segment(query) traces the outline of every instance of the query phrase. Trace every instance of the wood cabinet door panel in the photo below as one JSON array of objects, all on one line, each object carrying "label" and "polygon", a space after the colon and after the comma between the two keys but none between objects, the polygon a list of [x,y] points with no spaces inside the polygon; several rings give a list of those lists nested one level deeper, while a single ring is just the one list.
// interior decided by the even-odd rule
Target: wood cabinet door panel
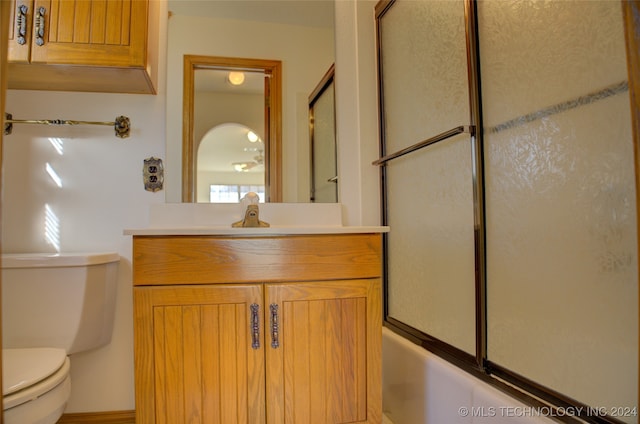
[{"label": "wood cabinet door panel", "polygon": [[265,292],[265,312],[269,315],[264,319],[270,326],[271,316],[268,310],[271,304],[278,306],[278,348],[271,347],[271,327],[267,332],[267,423],[331,423],[380,423],[381,407],[379,400],[380,366],[379,356],[381,331],[380,279],[374,279],[341,281],[267,285]]},{"label": "wood cabinet door panel", "polygon": [[[31,48],[31,63],[69,64],[103,66],[133,66],[144,67],[146,63],[147,17],[148,2],[139,0],[106,0],[82,1],[60,0],[35,0],[34,13],[42,7],[46,10],[45,19],[44,44],[40,46],[33,44]],[[32,30],[32,37],[36,36]]]},{"label": "wood cabinet door panel", "polygon": [[[215,286],[150,287],[134,289],[136,328],[136,399],[139,423],[264,423],[264,364],[263,335],[258,336],[259,349],[252,349],[251,304],[262,305],[262,287],[258,285],[225,285]],[[151,351],[152,355],[144,356],[138,352]]]}]

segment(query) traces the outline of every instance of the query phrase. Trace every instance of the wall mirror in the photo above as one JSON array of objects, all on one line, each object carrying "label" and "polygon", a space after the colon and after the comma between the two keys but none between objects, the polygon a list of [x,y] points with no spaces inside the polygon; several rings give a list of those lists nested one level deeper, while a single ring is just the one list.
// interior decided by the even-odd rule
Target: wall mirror
[{"label": "wall mirror", "polygon": [[182,202],[230,202],[249,190],[259,193],[262,201],[276,202],[281,201],[282,166],[281,161],[281,61],[250,59],[184,55],[182,175]]},{"label": "wall mirror", "polygon": [[[264,148],[261,153],[257,146],[249,146],[244,158],[227,160],[226,174],[241,177],[243,182],[228,185],[255,185],[257,171],[264,170],[265,200],[273,202],[309,202],[311,174],[309,119],[309,97],[335,60],[334,43],[334,0],[310,1],[213,1],[169,0],[167,67],[167,139],[165,169],[165,201],[170,202],[211,202],[211,185],[207,181],[200,188],[197,181],[203,181],[217,171],[209,169],[206,177],[198,169],[198,149],[208,150],[209,141],[203,143],[203,137],[231,131],[232,124],[238,124],[258,135]],[[264,89],[270,90],[271,108],[253,105],[245,107],[247,113],[251,109],[255,117],[243,119],[227,116],[236,100],[228,96],[221,106],[206,105],[206,97],[222,96],[219,88],[199,89],[217,78],[225,90],[232,89],[225,76],[230,71],[244,71],[247,91],[257,80],[255,92],[244,92],[236,86],[233,96],[248,98],[265,96]],[[240,172],[231,169],[233,163],[246,162],[248,166]],[[273,97],[279,76],[280,99]],[[200,123],[201,115],[208,115],[209,122]],[[209,156],[220,158],[217,150],[210,151]],[[272,64],[277,62],[281,63],[279,70]]]}]

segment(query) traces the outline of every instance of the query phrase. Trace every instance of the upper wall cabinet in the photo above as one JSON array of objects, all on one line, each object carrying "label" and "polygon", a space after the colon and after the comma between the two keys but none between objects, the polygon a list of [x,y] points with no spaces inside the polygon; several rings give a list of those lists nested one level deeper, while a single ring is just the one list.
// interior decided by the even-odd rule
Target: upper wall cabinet
[{"label": "upper wall cabinet", "polygon": [[8,88],[17,89],[155,94],[157,83],[157,61],[159,29],[159,2],[143,0],[13,0],[13,18],[10,26]]}]

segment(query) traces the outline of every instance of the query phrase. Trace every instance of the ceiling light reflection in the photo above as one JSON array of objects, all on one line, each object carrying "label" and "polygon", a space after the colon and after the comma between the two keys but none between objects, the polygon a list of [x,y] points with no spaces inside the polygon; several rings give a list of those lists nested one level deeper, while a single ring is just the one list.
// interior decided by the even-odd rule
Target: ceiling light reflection
[{"label": "ceiling light reflection", "polygon": [[244,81],[245,80],[245,76],[243,72],[229,72],[228,77],[228,81],[233,85],[241,85]]},{"label": "ceiling light reflection", "polygon": [[259,139],[259,137],[252,131],[250,131],[247,133],[247,137],[250,142],[253,143],[257,142]]}]

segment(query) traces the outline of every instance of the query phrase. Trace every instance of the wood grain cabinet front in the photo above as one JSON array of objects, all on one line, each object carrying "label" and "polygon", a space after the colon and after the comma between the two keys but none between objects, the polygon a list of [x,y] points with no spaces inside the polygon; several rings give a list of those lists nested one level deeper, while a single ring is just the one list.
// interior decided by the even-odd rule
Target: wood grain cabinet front
[{"label": "wood grain cabinet front", "polygon": [[[262,287],[258,285],[232,285],[202,286],[157,287],[134,288],[135,309],[136,423],[264,423],[265,388],[264,383],[264,350],[252,348],[251,305],[262,303]],[[263,334],[259,334],[259,342],[262,347]]]},{"label": "wood grain cabinet front", "polygon": [[[190,283],[187,271],[183,284],[161,285],[144,284],[134,286],[136,405],[137,423],[287,423],[381,423],[381,277],[368,275],[363,278],[315,280],[310,274],[308,279],[290,280],[290,276],[271,277],[265,282],[233,281],[226,283]],[[352,258],[354,266],[373,260],[380,270],[380,235],[357,235],[361,255]],[[152,253],[135,247],[138,241],[153,246],[152,240],[142,240],[134,236],[134,276],[137,262],[146,263],[146,258],[160,258],[156,249]],[[194,251],[184,246],[180,252],[174,252],[173,261],[195,255],[206,261],[200,244],[204,240],[196,238]],[[314,262],[326,260],[323,255],[339,255],[338,251],[316,251],[316,256],[307,258],[313,270]],[[247,243],[274,247],[272,238],[246,238]],[[334,236],[311,236],[314,244],[324,240],[330,245],[336,242]],[[353,251],[353,236],[337,236],[349,246],[346,252]],[[229,240],[207,237],[206,243],[225,243]],[[227,251],[227,261],[244,253],[237,251]],[[294,237],[293,244],[308,242],[310,237]],[[212,249],[210,258],[219,255],[221,251]],[[285,241],[288,250],[293,240]]]},{"label": "wood grain cabinet front", "polygon": [[158,12],[160,2],[152,0],[13,0],[12,19],[10,23],[8,89],[20,89],[137,93],[155,93],[157,80],[157,61],[159,17]]}]

